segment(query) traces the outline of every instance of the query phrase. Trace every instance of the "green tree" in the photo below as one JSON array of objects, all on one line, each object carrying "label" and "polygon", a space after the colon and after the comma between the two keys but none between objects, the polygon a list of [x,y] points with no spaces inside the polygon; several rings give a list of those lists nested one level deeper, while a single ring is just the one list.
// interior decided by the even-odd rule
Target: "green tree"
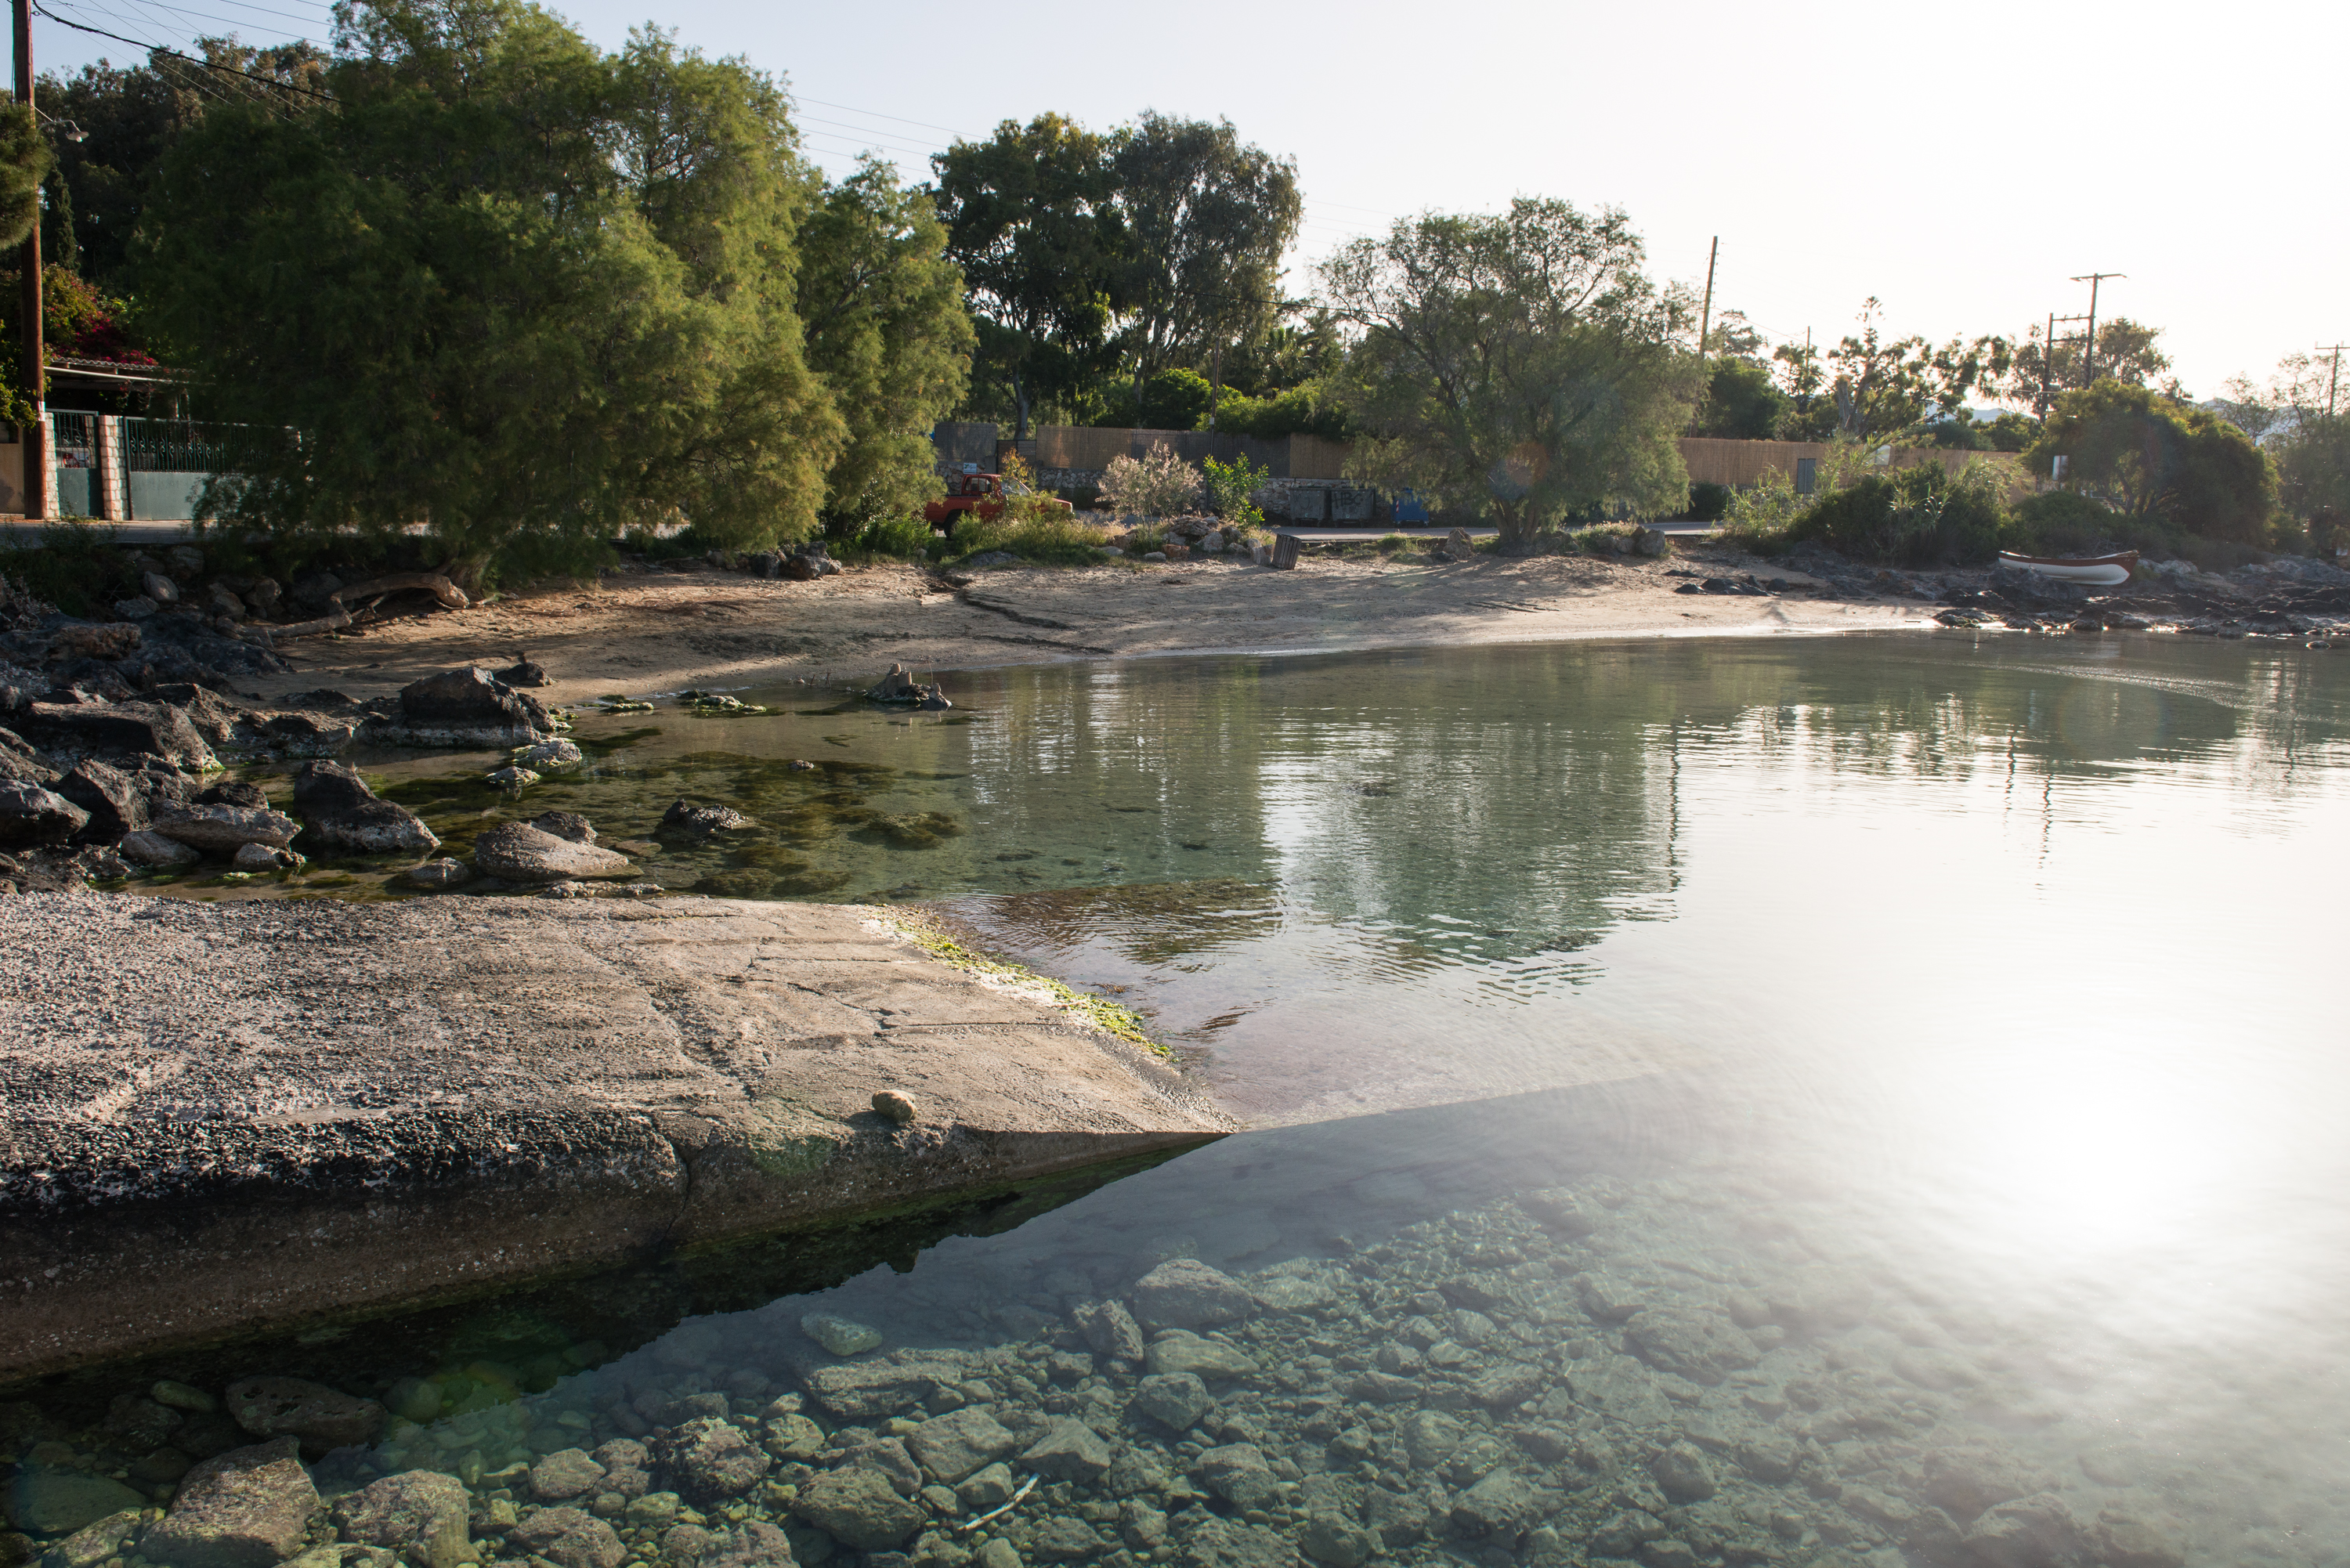
[{"label": "green tree", "polygon": [[1242,143],[1231,122],[1184,121],[1147,110],[1137,124],[1118,132],[1110,159],[1130,235],[1124,296],[1137,406],[1151,376],[1180,363],[1210,364],[1221,349],[1262,331],[1282,310],[1277,289],[1282,257],[1295,237],[1303,214],[1294,161]]},{"label": "green tree", "polygon": [[712,61],[647,28],[607,57],[548,13],[514,0],[380,0],[342,9],[328,105],[273,112],[220,102],[178,138],[149,194],[141,270],[148,309],[201,381],[210,413],[248,431],[236,481],[214,485],[212,513],[283,534],[352,528],[385,535],[424,522],[455,571],[591,560],[623,525],[682,516],[713,542],[748,545],[808,534],[846,432],[823,384],[806,366],[795,302],[795,232],[814,183],[799,159],[781,88],[738,60]]},{"label": "green tree", "polygon": [[1771,440],[1792,406],[1792,400],[1764,365],[1746,358],[1724,357],[1712,360],[1708,374],[1707,395],[1691,433],[1701,436],[1749,440]]},{"label": "green tree", "polygon": [[2051,475],[2055,456],[2067,458],[2065,482],[2137,520],[2158,520],[2183,533],[2248,544],[2261,544],[2276,495],[2275,477],[2267,458],[2242,431],[2210,410],[2184,404],[2147,388],[2101,379],[2095,386],[2059,397],[2037,440],[2024,451],[2025,463],[2036,473]]},{"label": "green tree", "polygon": [[25,241],[41,216],[41,185],[52,167],[52,152],[31,110],[12,101],[0,108],[0,248],[12,248]]},{"label": "green tree", "polygon": [[1848,334],[1826,354],[1836,433],[1849,440],[1876,443],[1912,430],[1932,414],[1950,415],[1960,410],[1971,393],[2001,385],[2012,369],[2012,352],[2005,338],[1985,336],[1969,342],[1958,337],[1937,348],[1921,336],[1888,339],[1881,331],[1882,303],[1873,296],[1863,303],[1858,334]]},{"label": "green tree", "polygon": [[1126,254],[1126,230],[1117,203],[1107,141],[1058,115],[1045,114],[1023,126],[1006,119],[986,142],[960,141],[932,158],[935,199],[948,230],[948,254],[962,271],[978,326],[979,358],[973,379],[1009,389],[1017,439],[1024,439],[1039,395],[1069,394],[1115,358],[1107,343]]},{"label": "green tree", "polygon": [[1643,275],[1644,245],[1620,210],[1588,215],[1560,201],[1520,198],[1503,215],[1427,215],[1398,222],[1385,238],[1358,237],[1319,268],[1329,308],[1360,334],[1339,385],[1366,436],[1356,446],[1358,472],[1394,486],[1411,485],[1451,505],[1483,505],[1498,521],[1504,550],[1524,553],[1565,517],[1621,506],[1648,516],[1679,510],[1689,494],[1677,440],[1700,393],[1702,365],[1679,344],[1679,315]]},{"label": "green tree", "polygon": [[1215,394],[1208,379],[1189,369],[1178,367],[1158,371],[1143,387],[1140,400],[1133,413],[1134,424],[1142,429],[1188,431],[1201,428]]},{"label": "green tree", "polygon": [[797,307],[806,336],[807,364],[825,382],[846,425],[847,440],[827,477],[827,532],[849,537],[877,517],[909,514],[940,490],[928,431],[963,400],[973,335],[958,270],[943,254],[945,234],[928,193],[900,186],[888,164],[868,157],[854,174],[828,188],[801,228]]},{"label": "green tree", "polygon": [[[2132,386],[2160,386],[2172,362],[2154,346],[2162,331],[2118,316],[2097,325],[2094,370],[2097,378]],[[2005,387],[2009,396],[2038,405],[2043,386],[2051,399],[2059,392],[2080,389],[2086,365],[2079,340],[2060,338],[2052,345],[2043,341],[2040,329],[2030,331],[2016,350]],[[2165,389],[2178,396],[2175,382]]]}]

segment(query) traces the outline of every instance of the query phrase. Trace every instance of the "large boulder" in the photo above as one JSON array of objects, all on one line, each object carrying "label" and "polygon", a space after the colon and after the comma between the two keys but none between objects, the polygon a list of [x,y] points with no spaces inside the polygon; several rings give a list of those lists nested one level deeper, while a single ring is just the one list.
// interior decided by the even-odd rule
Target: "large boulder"
[{"label": "large boulder", "polygon": [[921,1423],[907,1439],[910,1450],[930,1476],[947,1485],[954,1486],[1018,1447],[1018,1438],[983,1409],[966,1407]]},{"label": "large boulder", "polygon": [[57,1469],[28,1464],[17,1469],[0,1489],[0,1512],[16,1530],[40,1536],[68,1535],[126,1510],[144,1508],[147,1499],[119,1480],[78,1469]]},{"label": "large boulder", "polygon": [[395,719],[378,720],[366,727],[370,737],[394,743],[512,749],[532,745],[552,737],[552,722],[542,704],[508,686],[489,670],[473,666],[419,680],[400,691],[400,714]]},{"label": "large boulder", "polygon": [[542,1557],[562,1568],[619,1568],[628,1552],[610,1524],[579,1509],[567,1506],[535,1510],[509,1532],[509,1541],[533,1556]]},{"label": "large boulder", "polygon": [[595,845],[573,842],[523,823],[507,822],[492,828],[475,839],[474,867],[482,874],[512,882],[549,882],[627,875],[635,868],[624,856]]},{"label": "large boulder", "polygon": [[203,852],[231,857],[246,844],[261,844],[272,848],[286,848],[300,828],[294,819],[263,806],[198,803],[163,807],[155,814],[151,831]]},{"label": "large boulder", "polygon": [[88,821],[75,836],[78,842],[112,845],[131,833],[148,828],[151,819],[149,802],[136,776],[95,759],[85,759],[57,781],[53,791],[88,813]]},{"label": "large boulder", "polygon": [[317,851],[363,854],[423,854],[438,847],[441,841],[413,813],[397,804],[379,799],[355,768],[324,760],[307,763],[295,775],[294,807],[304,821],[305,846]]},{"label": "large boulder", "polygon": [[61,764],[92,756],[109,761],[151,755],[185,768],[207,772],[220,765],[209,744],[182,711],[159,702],[66,704],[36,701],[12,718],[12,727]]},{"label": "large boulder", "polygon": [[749,1490],[765,1477],[774,1461],[731,1421],[701,1417],[660,1434],[651,1444],[653,1460],[665,1471],[673,1490],[697,1504],[714,1504]]},{"label": "large boulder", "polygon": [[371,1441],[388,1418],[385,1407],[375,1400],[348,1396],[326,1386],[293,1377],[264,1376],[241,1380],[225,1389],[226,1411],[247,1431],[259,1436],[292,1435],[315,1452]]},{"label": "large boulder", "polygon": [[1246,1376],[1261,1370],[1258,1363],[1245,1352],[1218,1341],[1207,1339],[1186,1330],[1170,1330],[1154,1338],[1146,1355],[1149,1373],[1160,1376],[1194,1375],[1208,1382]]},{"label": "large boulder", "polygon": [[175,1568],[271,1568],[301,1550],[321,1500],[297,1456],[298,1440],[290,1434],[262,1445],[232,1450],[192,1468],[182,1480],[168,1516],[147,1532],[140,1545],[142,1556]]},{"label": "large boulder", "polygon": [[463,1482],[452,1475],[413,1469],[385,1477],[338,1501],[334,1514],[341,1534],[350,1541],[393,1551],[414,1568],[452,1568],[473,1558],[469,1532],[470,1496]]},{"label": "large boulder", "polygon": [[811,1367],[802,1376],[807,1390],[827,1413],[843,1421],[865,1422],[902,1413],[931,1398],[939,1389],[953,1387],[972,1376],[960,1361],[936,1352],[907,1352],[866,1361]]},{"label": "large boulder", "polygon": [[119,855],[130,864],[161,869],[175,869],[194,864],[201,859],[200,852],[186,845],[151,831],[139,831],[126,835],[116,847]]},{"label": "large boulder", "polygon": [[64,843],[80,832],[89,820],[89,814],[69,799],[35,784],[13,781],[0,784],[0,849],[14,849]]}]

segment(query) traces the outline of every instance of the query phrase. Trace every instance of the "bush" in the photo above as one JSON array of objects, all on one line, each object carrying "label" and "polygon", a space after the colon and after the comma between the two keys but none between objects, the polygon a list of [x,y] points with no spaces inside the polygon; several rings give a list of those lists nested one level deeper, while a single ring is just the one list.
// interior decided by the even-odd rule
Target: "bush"
[{"label": "bush", "polygon": [[1690,501],[1684,514],[1687,520],[1700,522],[1718,522],[1725,518],[1733,493],[1731,487],[1708,482],[1693,482],[1690,487]]},{"label": "bush", "polygon": [[78,618],[113,620],[111,603],[140,592],[140,574],[131,566],[128,554],[114,545],[108,533],[85,522],[65,521],[42,527],[39,545],[11,539],[0,543],[0,576],[14,581],[22,592]]},{"label": "bush", "polygon": [[949,553],[957,558],[998,549],[1038,564],[1076,566],[1099,563],[1108,537],[1103,530],[1056,509],[1050,513],[1019,517],[1008,510],[991,522],[968,513],[955,524]]},{"label": "bush", "polygon": [[1971,464],[1955,477],[1938,462],[1921,464],[1889,474],[1869,474],[1817,500],[1796,518],[1782,535],[1789,542],[1815,541],[1856,559],[1918,567],[1984,562],[1995,556],[2006,519],[1998,497],[1998,477],[1984,464]]},{"label": "bush", "polygon": [[1271,476],[1269,469],[1253,467],[1244,456],[1223,464],[1211,457],[1203,460],[1204,477],[1201,483],[1211,512],[1225,521],[1249,526],[1263,522],[1263,514],[1250,498]]},{"label": "bush", "polygon": [[1815,499],[1795,493],[1791,477],[1776,468],[1765,470],[1755,487],[1732,492],[1726,501],[1721,516],[1723,539],[1751,549],[1773,550],[1783,548],[1787,531]]},{"label": "bush", "polygon": [[934,541],[931,524],[919,515],[879,517],[870,520],[840,545],[837,554],[851,559],[918,559],[928,554]]},{"label": "bush", "polygon": [[1197,504],[1201,478],[1163,442],[1154,443],[1141,461],[1122,455],[1110,461],[1099,487],[1100,499],[1112,511],[1152,516],[1178,515],[1191,511]]},{"label": "bush", "polygon": [[1200,428],[1212,402],[1214,389],[1207,379],[1191,370],[1179,368],[1160,371],[1144,382],[1141,402],[1136,412],[1136,426],[1146,429],[1189,431]]},{"label": "bush", "polygon": [[[2113,553],[2120,548],[2142,547],[2147,530],[2106,506],[2073,492],[2055,490],[2032,495],[2015,506],[2003,543],[2017,553],[2044,556],[2080,556]],[[2118,543],[2127,537],[2131,544]]]},{"label": "bush", "polygon": [[1229,390],[1216,410],[1218,431],[1271,441],[1300,433],[1313,435],[1334,441],[1348,441],[1354,433],[1344,408],[1324,400],[1309,387],[1292,388],[1271,399],[1252,399]]}]

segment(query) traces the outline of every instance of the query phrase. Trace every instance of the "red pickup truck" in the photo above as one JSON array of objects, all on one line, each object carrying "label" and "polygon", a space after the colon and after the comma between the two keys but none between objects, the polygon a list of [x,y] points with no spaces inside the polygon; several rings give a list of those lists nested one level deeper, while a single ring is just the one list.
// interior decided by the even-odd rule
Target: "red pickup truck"
[{"label": "red pickup truck", "polygon": [[[1002,514],[1005,504],[1003,482],[1000,474],[973,472],[947,475],[945,494],[926,504],[923,516],[933,524],[950,524],[962,514],[975,513],[983,519],[992,520]],[[1068,503],[1046,496],[1049,506],[1066,512],[1074,511]],[[1025,494],[1025,491],[1014,491],[1014,495]]]}]

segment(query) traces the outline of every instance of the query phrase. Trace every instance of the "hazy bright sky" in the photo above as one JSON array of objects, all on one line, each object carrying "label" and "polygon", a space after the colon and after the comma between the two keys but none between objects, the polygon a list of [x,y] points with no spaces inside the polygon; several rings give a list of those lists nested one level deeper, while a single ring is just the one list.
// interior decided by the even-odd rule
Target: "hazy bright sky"
[{"label": "hazy bright sky", "polygon": [[[2350,339],[2350,221],[2341,148],[2350,11],[2314,0],[2199,5],[1996,0],[1964,7],[1853,4],[1543,5],[1468,0],[1433,5],[1198,3],[1163,7],[995,5],[780,5],[711,0],[650,14],[685,42],[788,77],[814,155],[834,171],[873,147],[920,179],[936,147],[1051,109],[1105,130],[1145,109],[1233,120],[1243,139],[1295,158],[1308,209],[1299,263],[1409,212],[1494,210],[1518,192],[1625,207],[1647,239],[1655,273],[1702,285],[1710,237],[1721,237],[1716,304],[1742,309],[1775,340],[1839,337],[1874,293],[1894,333],[2019,335],[2047,314],[2085,311],[2089,290],[2066,279],[2094,270],[2128,274],[2104,286],[2099,310],[2157,325],[2190,394],[2209,398],[2234,373],[2263,379],[2282,354]],[[318,0],[42,0],[55,13],[149,41],[233,31],[253,42],[328,31]],[[36,53],[45,70],[135,53],[36,16]],[[649,16],[645,0],[576,0],[556,8],[607,47]]]}]

